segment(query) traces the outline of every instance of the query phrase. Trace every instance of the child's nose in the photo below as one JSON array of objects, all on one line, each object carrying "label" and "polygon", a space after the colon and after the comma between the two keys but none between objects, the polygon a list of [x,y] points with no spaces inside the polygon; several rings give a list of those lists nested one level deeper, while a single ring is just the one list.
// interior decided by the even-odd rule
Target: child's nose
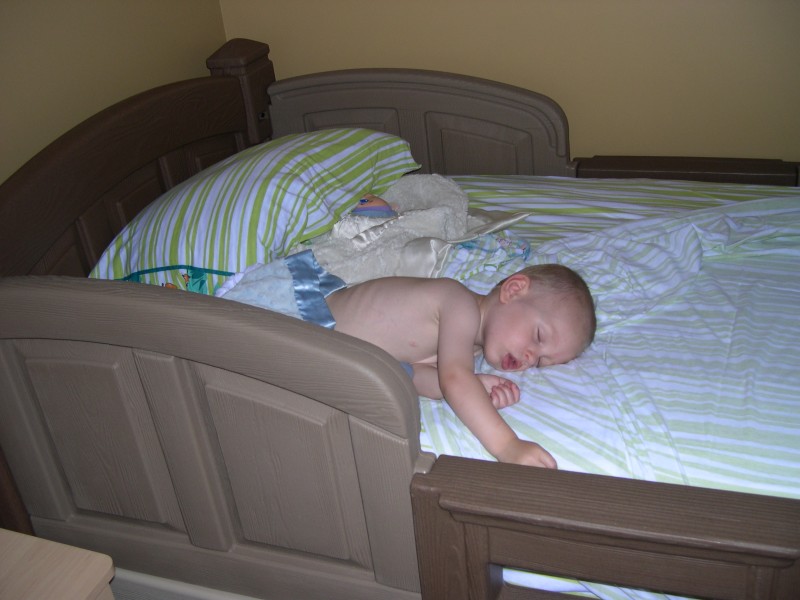
[{"label": "child's nose", "polygon": [[536,350],[532,349],[528,349],[524,354],[524,358],[527,366],[530,367],[536,366],[538,360],[538,356]]}]

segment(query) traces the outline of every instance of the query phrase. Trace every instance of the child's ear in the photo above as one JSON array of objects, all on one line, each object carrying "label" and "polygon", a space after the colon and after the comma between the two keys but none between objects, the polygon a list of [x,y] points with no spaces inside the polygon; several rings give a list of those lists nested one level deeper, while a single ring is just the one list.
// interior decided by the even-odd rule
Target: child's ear
[{"label": "child's ear", "polygon": [[500,288],[500,301],[504,303],[508,302],[518,297],[526,294],[530,288],[531,284],[530,280],[525,274],[517,273],[505,279]]}]

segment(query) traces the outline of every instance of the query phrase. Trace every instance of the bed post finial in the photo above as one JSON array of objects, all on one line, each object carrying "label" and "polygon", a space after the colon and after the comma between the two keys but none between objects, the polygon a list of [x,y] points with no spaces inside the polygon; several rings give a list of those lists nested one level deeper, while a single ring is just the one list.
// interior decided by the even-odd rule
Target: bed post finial
[{"label": "bed post finial", "polygon": [[212,76],[234,76],[239,78],[245,103],[248,122],[248,143],[253,144],[259,143],[269,138],[272,132],[269,116],[269,98],[266,88],[276,80],[273,65],[269,57],[269,46],[264,43],[242,38],[236,38],[228,41],[206,60],[206,64]]}]

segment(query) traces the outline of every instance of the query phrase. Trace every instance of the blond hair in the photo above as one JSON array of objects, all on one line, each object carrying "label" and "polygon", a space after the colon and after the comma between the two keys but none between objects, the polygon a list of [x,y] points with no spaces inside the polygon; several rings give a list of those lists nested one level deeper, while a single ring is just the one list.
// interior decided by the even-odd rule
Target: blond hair
[{"label": "blond hair", "polygon": [[[577,301],[586,318],[587,334],[586,347],[590,345],[594,338],[597,325],[594,301],[587,283],[577,272],[570,268],[560,264],[551,263],[531,265],[517,272],[527,277],[534,286],[543,288],[554,293],[567,295]],[[497,284],[498,288],[503,284],[504,280]]]}]

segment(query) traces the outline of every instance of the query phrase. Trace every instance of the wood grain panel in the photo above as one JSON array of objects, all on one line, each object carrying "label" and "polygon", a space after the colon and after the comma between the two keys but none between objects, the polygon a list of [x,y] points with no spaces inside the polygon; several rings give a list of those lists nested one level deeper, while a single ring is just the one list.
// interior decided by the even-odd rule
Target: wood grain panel
[{"label": "wood grain panel", "polygon": [[160,158],[159,163],[162,178],[167,188],[171,188],[206,168],[243,149],[243,145],[237,142],[237,136],[231,134],[211,138],[180,148]]},{"label": "wood grain panel", "polygon": [[203,407],[204,397],[201,383],[188,362],[174,357],[151,352],[135,351],[134,355],[169,469],[182,515],[192,544],[205,548],[226,551],[230,550],[235,540],[234,525],[225,485],[220,479],[218,464],[218,446],[213,439]]},{"label": "wood grain panel", "polygon": [[2,340],[0,344],[0,367],[4,375],[0,380],[0,430],[0,437],[8,463],[15,474],[15,480],[29,514],[43,517],[50,520],[66,520],[76,512],[48,434],[36,404],[34,393],[25,369],[24,358],[20,352],[16,341]]},{"label": "wood grain panel", "polygon": [[303,126],[306,131],[314,131],[327,128],[342,127],[362,127],[396,135],[400,135],[400,124],[397,111],[390,108],[366,108],[358,111],[346,110],[342,111],[336,110],[328,110],[306,113],[303,117]]},{"label": "wood grain panel", "polygon": [[431,172],[455,174],[507,174],[510,166],[515,166],[514,174],[525,175],[533,174],[535,170],[533,139],[528,132],[491,121],[469,118],[464,116],[439,113],[428,113],[425,120],[430,149]]},{"label": "wood grain panel", "polygon": [[[415,558],[413,529],[405,526],[412,518],[408,481],[414,469],[413,457],[418,456],[418,441],[401,438],[351,415],[350,422],[357,465],[363,491],[364,507],[370,538],[376,581],[403,589],[417,590],[419,585],[418,569]],[[398,478],[398,473],[405,475]]]},{"label": "wood grain panel", "polygon": [[168,525],[179,529],[183,526],[165,462],[130,350],[80,342],[40,341],[21,342],[28,374],[50,436],[60,458],[60,465],[68,482],[76,506],[81,509]]},{"label": "wood grain panel", "polygon": [[[331,115],[329,125],[369,122],[363,115],[396,112],[398,116],[397,130],[382,129],[401,136],[409,142],[413,156],[422,166],[421,172],[435,172],[448,175],[467,173],[474,174],[510,174],[571,175],[567,119],[560,107],[550,98],[530,91],[477,78],[432,71],[397,69],[354,69],[295,77],[273,83],[269,90],[272,102],[270,109],[275,136],[308,131],[318,127],[325,115]],[[457,139],[453,138],[455,145],[442,151],[440,131],[446,130],[480,136],[480,143],[468,145],[470,155],[464,153]],[[512,138],[526,135],[528,139],[519,146]],[[494,153],[502,148],[504,156]]]},{"label": "wood grain panel", "polygon": [[81,249],[79,233],[76,226],[70,226],[52,245],[32,269],[32,275],[49,275],[84,276],[88,274],[89,262]]},{"label": "wood grain panel", "polygon": [[244,538],[251,541],[311,552],[339,559],[352,560],[368,567],[368,546],[359,490],[346,415],[323,404],[273,386],[213,368],[198,367],[205,382],[208,400],[241,523]]}]

